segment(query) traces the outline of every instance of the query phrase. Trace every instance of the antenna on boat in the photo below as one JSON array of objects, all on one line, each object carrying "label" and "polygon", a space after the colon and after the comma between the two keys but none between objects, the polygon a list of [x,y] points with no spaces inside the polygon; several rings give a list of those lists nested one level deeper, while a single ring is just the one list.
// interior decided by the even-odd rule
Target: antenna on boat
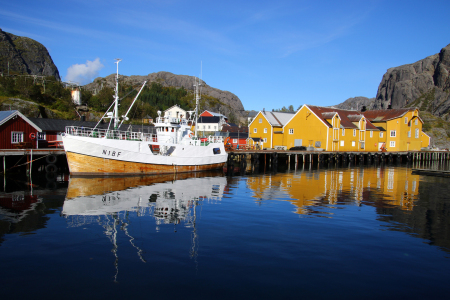
[{"label": "antenna on boat", "polygon": [[117,70],[115,81],[116,81],[115,94],[115,99],[114,118],[114,129],[117,129],[119,120],[118,112],[118,108],[119,104],[118,105],[119,100],[118,93],[119,86],[118,88],[119,76],[118,69],[119,63],[121,60],[120,58],[116,58]]},{"label": "antenna on boat", "polygon": [[[201,86],[201,85],[200,81],[195,81],[194,85],[195,89],[195,98],[196,102],[195,111],[195,130],[194,134],[196,138],[197,136],[197,125],[199,116],[198,115],[198,107],[200,98],[199,93],[199,86]],[[194,80],[196,80],[195,78]]]}]

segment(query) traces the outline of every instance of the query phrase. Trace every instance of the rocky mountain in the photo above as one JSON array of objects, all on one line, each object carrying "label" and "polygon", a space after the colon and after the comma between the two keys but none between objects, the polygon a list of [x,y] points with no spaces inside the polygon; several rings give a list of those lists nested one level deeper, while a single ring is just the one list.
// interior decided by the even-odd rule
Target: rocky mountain
[{"label": "rocky mountain", "polygon": [[366,109],[372,108],[375,98],[371,98],[363,97],[359,96],[361,97],[356,97],[350,98],[345,101],[344,102],[334,106],[332,106],[340,109],[351,110],[360,110],[364,108],[362,107],[366,107]]},{"label": "rocky mountain", "polygon": [[5,32],[0,29],[0,73],[7,74],[19,74],[53,76],[58,80],[60,80],[59,72],[46,48],[38,42],[30,38],[17,36],[10,33]]},{"label": "rocky mountain", "polygon": [[350,98],[334,107],[345,109],[356,109],[361,110],[364,105],[368,110],[375,109],[387,109],[389,105],[393,108],[412,107],[417,107],[421,112],[421,116],[425,123],[424,130],[431,138],[433,145],[442,148],[450,148],[450,124],[447,125],[450,118],[450,43],[438,53],[427,57],[414,63],[391,68],[384,74],[378,88],[376,97],[372,98],[360,97]]},{"label": "rocky mountain", "polygon": [[[237,118],[241,117],[244,111],[244,108],[239,98],[234,94],[230,92],[211,87],[203,81],[202,82],[201,94],[216,98],[220,101],[206,101],[205,105],[200,108],[215,112],[219,112],[229,117],[233,116]],[[133,85],[133,86],[141,84],[146,80],[148,85],[154,82],[158,82],[164,87],[182,87],[188,91],[194,91],[194,83],[195,77],[186,75],[176,75],[171,72],[163,72],[152,73],[145,76],[140,76],[136,75],[130,76],[125,76],[119,75],[119,82],[125,84]],[[104,78],[97,78],[91,83],[83,86],[95,94],[105,86],[111,87],[115,87],[115,73]]]},{"label": "rocky mountain", "polygon": [[375,102],[372,106],[376,109],[380,109],[387,108],[389,104],[394,108],[409,107],[413,106],[431,112],[433,115],[441,117],[446,120],[450,120],[449,116],[450,108],[450,98],[449,94],[450,88],[450,79],[449,75],[450,69],[450,45],[447,45],[438,53],[425,58],[414,63],[388,69],[384,75],[378,89]]}]

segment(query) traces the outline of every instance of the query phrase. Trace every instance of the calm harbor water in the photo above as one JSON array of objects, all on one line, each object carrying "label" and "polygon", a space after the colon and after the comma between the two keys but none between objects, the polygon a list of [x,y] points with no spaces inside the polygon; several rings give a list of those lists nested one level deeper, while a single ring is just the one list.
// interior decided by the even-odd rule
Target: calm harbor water
[{"label": "calm harbor water", "polygon": [[149,299],[323,299],[327,298],[370,299],[407,297],[411,299],[447,299],[450,291],[450,179],[413,175],[407,166],[385,166],[371,167],[317,168],[251,175],[226,177],[221,173],[204,173],[150,177],[91,178],[59,176],[55,182],[36,177],[30,186],[26,180],[5,179],[0,197],[0,256],[2,297],[6,299],[31,297],[101,299],[108,298]]}]

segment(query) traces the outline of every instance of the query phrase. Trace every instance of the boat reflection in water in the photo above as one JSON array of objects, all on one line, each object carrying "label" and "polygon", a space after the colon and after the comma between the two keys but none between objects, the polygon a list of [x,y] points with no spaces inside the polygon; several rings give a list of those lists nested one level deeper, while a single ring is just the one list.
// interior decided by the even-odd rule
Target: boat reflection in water
[{"label": "boat reflection in water", "polygon": [[150,217],[155,219],[156,232],[161,224],[178,224],[183,223],[184,227],[192,229],[192,243],[190,253],[191,257],[195,259],[197,254],[196,243],[197,235],[195,226],[197,216],[196,208],[200,202],[206,201],[211,202],[220,201],[227,186],[227,181],[222,172],[200,172],[202,173],[156,175],[143,177],[102,177],[98,178],[86,177],[71,177],[66,198],[63,205],[62,214],[67,220],[70,227],[77,227],[97,223],[104,228],[104,233],[109,239],[113,246],[112,252],[115,256],[116,280],[118,273],[118,235],[121,230],[136,250],[140,260],[146,262],[143,255],[144,251],[134,243],[134,238],[127,229],[133,217]]}]

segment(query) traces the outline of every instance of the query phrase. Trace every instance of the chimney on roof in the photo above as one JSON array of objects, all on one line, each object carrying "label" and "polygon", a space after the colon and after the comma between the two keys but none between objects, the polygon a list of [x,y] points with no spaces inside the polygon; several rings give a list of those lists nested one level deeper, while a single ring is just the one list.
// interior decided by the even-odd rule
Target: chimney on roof
[{"label": "chimney on roof", "polygon": [[392,107],[390,103],[387,108],[388,109],[392,109]]},{"label": "chimney on roof", "polygon": [[265,108],[263,108],[263,112],[265,112]]},{"label": "chimney on roof", "polygon": [[84,115],[81,116],[81,121],[84,121],[82,122],[86,121],[86,116]]},{"label": "chimney on roof", "polygon": [[365,112],[366,110],[366,106],[363,106],[361,110],[361,112]]}]

